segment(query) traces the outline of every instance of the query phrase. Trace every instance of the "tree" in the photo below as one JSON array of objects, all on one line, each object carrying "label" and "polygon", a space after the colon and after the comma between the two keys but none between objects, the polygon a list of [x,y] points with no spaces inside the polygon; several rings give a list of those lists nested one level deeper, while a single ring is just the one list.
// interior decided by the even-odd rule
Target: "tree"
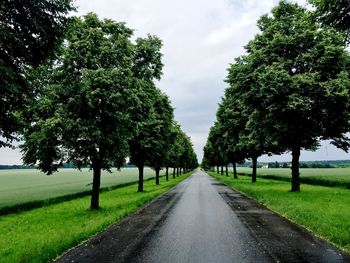
[{"label": "tree", "polygon": [[36,67],[46,59],[53,56],[57,48],[61,43],[69,20],[67,14],[74,9],[71,4],[72,0],[52,0],[34,1],[12,0],[3,0],[0,6],[0,114],[0,147],[11,146],[11,142],[15,139],[15,134],[20,127],[20,121],[16,112],[22,110],[25,105],[28,98],[33,96],[33,90],[31,90],[24,76],[25,71],[29,68]]},{"label": "tree", "polygon": [[202,163],[203,166],[208,168],[213,167],[214,171],[215,169],[216,164],[214,156],[215,153],[212,145],[210,141],[208,139],[206,143],[206,144],[203,149],[203,154],[204,152]]},{"label": "tree", "polygon": [[347,150],[349,146],[349,140],[345,135],[349,130],[349,94],[350,84],[348,75],[349,63],[349,56],[343,47],[344,39],[342,35],[329,28],[321,28],[319,24],[314,21],[312,13],[297,5],[283,2],[273,9],[271,15],[262,16],[258,22],[261,33],[247,45],[248,62],[253,70],[248,77],[252,79],[254,83],[245,100],[247,107],[255,108],[256,114],[251,123],[258,125],[270,142],[279,149],[292,152],[292,191],[300,191],[299,170],[299,159],[301,149],[312,150],[317,149],[320,139],[329,139],[340,148]]},{"label": "tree", "polygon": [[138,110],[138,114],[132,116],[132,120],[137,126],[137,131],[132,137],[129,141],[129,147],[130,161],[137,166],[139,171],[138,188],[138,192],[143,192],[143,187],[144,167],[146,162],[149,158],[148,154],[152,149],[152,140],[153,126],[156,121],[156,117],[153,106],[156,96],[158,96],[157,88],[151,83],[142,81],[139,90],[141,91],[138,96],[142,102]]},{"label": "tree", "polygon": [[219,167],[222,166],[225,160],[223,158],[221,153],[220,152],[219,144],[220,144],[221,137],[220,130],[219,132],[217,121],[210,129],[209,135],[207,140],[207,144],[204,149],[205,157],[209,162],[210,163],[217,167],[217,173],[219,173]]},{"label": "tree", "polygon": [[[243,114],[241,108],[240,110],[241,104],[238,97],[235,93],[235,89],[231,87],[225,90],[225,95],[220,104],[216,115],[217,121],[220,125],[222,130],[223,149],[221,151],[225,153],[228,162],[232,162],[233,166],[233,175],[236,180],[238,178],[237,174],[236,163],[243,161],[247,157],[241,146],[240,142],[240,138],[241,132],[244,128],[246,124],[246,121]],[[226,82],[231,83],[227,78]]]},{"label": "tree", "polygon": [[146,39],[140,38],[136,39],[135,54],[135,62],[133,66],[133,73],[138,80],[133,84],[139,87],[139,92],[138,96],[141,102],[137,111],[139,113],[132,116],[133,121],[137,126],[137,132],[134,134],[129,142],[130,152],[130,159],[138,168],[139,172],[138,189],[139,193],[143,191],[143,175],[145,163],[149,158],[148,154],[152,147],[150,143],[155,132],[152,130],[152,126],[156,125],[158,116],[155,107],[161,96],[162,96],[154,84],[155,79],[159,80],[162,74],[162,69],[163,65],[161,61],[162,55],[160,51],[162,44],[161,40],[155,36],[149,35]]},{"label": "tree", "polygon": [[180,165],[180,159],[182,155],[182,154],[185,150],[184,148],[183,141],[185,137],[185,135],[181,129],[180,125],[178,123],[174,122],[172,128],[172,136],[174,139],[173,143],[172,143],[170,148],[169,153],[167,156],[166,165],[173,168],[173,177],[175,180],[176,174],[176,170]]},{"label": "tree", "polygon": [[177,167],[177,162],[178,152],[180,151],[179,146],[180,148],[179,142],[179,138],[181,130],[180,126],[175,120],[172,124],[171,129],[171,134],[172,142],[169,146],[169,150],[167,155],[165,156],[164,165],[166,168],[166,179],[168,182],[169,178],[169,168],[173,166],[173,178],[175,178],[175,167]]},{"label": "tree", "polygon": [[182,133],[182,140],[183,150],[180,156],[180,164],[179,162],[180,170],[180,174],[181,172],[181,171],[185,173],[190,170],[194,169],[194,168],[198,167],[198,164],[196,154],[195,154],[193,149],[193,145],[189,136],[188,136],[184,133]]},{"label": "tree", "polygon": [[195,152],[194,151],[193,147],[191,147],[191,150],[190,150],[188,159],[187,168],[186,172],[191,171],[195,169],[199,166],[197,156]]},{"label": "tree", "polygon": [[348,39],[349,36],[350,24],[350,4],[349,0],[310,0],[308,1],[316,7],[316,14],[319,20],[325,24],[333,27],[337,29],[346,33]]},{"label": "tree", "polygon": [[133,84],[134,47],[131,42],[132,31],[123,24],[110,20],[99,20],[95,14],[90,13],[82,18],[75,18],[68,34],[62,56],[48,70],[48,79],[37,80],[33,85],[38,85],[41,92],[31,109],[33,117],[23,133],[25,141],[22,147],[24,163],[33,165],[38,164],[39,169],[48,174],[55,172],[64,162],[72,163],[79,168],[86,164],[90,166],[93,171],[93,178],[91,202],[91,209],[99,209],[99,194],[101,175],[101,169],[108,170],[112,167],[119,167],[124,163],[128,148],[128,139],[134,133],[135,125],[130,120],[140,103],[137,96],[139,90]]},{"label": "tree", "polygon": [[226,116],[231,120],[234,130],[238,131],[238,133],[232,135],[234,145],[232,146],[241,161],[245,158],[250,158],[252,161],[252,182],[256,182],[257,174],[257,160],[259,156],[270,151],[278,152],[272,145],[264,130],[261,129],[262,124],[265,123],[264,115],[267,108],[261,107],[259,109],[259,98],[256,97],[256,90],[259,83],[256,81],[254,73],[256,69],[256,66],[252,64],[249,56],[241,56],[235,60],[235,63],[231,65],[228,71],[228,75],[226,82],[230,85],[225,94],[231,110],[231,116]]},{"label": "tree", "polygon": [[156,98],[155,104],[153,106],[154,112],[152,120],[152,126],[148,126],[147,128],[151,128],[152,132],[151,136],[147,138],[150,142],[151,148],[147,154],[148,155],[147,162],[156,172],[156,184],[159,185],[159,175],[160,169],[166,165],[167,156],[170,154],[170,146],[174,143],[174,139],[172,136],[173,114],[173,109],[171,106],[167,96],[159,91],[159,95]]}]

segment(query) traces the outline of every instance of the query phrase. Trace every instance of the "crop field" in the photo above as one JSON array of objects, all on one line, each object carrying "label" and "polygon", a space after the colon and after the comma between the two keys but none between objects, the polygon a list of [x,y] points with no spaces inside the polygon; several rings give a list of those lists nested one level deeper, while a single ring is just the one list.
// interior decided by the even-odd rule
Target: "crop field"
[{"label": "crop field", "polygon": [[[20,170],[0,170],[0,209],[4,207],[9,207],[24,203],[49,199],[90,190],[92,181],[92,172],[87,169],[83,169],[79,171],[75,169],[61,169],[52,175],[48,176],[34,169],[26,170],[25,168]],[[113,168],[112,173],[102,172],[101,181],[101,188],[113,186],[137,181],[138,177],[138,172],[137,168],[126,168],[119,171]],[[150,178],[155,176],[155,172],[151,168],[146,168],[144,174],[145,179]]]},{"label": "crop field", "polygon": [[[300,174],[301,182],[310,184],[330,186],[335,186],[347,188],[350,188],[350,168],[305,168],[300,170]],[[262,178],[273,179],[288,181],[291,179],[291,168],[258,168],[257,171],[257,176]],[[251,168],[242,168],[238,168],[238,173],[241,174],[249,175],[253,172]]]}]

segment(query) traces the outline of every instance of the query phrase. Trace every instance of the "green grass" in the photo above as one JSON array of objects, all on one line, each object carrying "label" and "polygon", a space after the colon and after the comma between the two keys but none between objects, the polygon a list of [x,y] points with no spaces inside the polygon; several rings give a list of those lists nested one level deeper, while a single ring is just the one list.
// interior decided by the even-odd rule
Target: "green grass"
[{"label": "green grass", "polygon": [[[52,175],[48,176],[38,171],[38,170],[31,169],[29,170],[0,170],[0,209],[6,207],[10,207],[25,203],[38,201],[56,198],[62,196],[70,195],[91,190],[92,172],[87,169],[83,169],[79,171],[75,169],[62,169]],[[102,172],[101,186],[102,188],[138,181],[138,170],[135,168],[129,168],[119,171],[113,168],[112,173]],[[155,176],[155,172],[147,167],[145,170],[145,179],[150,178]]]},{"label": "green grass", "polygon": [[0,216],[0,262],[46,262],[53,259],[71,247],[76,245],[98,232],[138,209],[139,207],[165,192],[192,174],[189,173],[166,182],[164,177],[161,178],[161,184],[157,186],[153,180],[146,181],[144,185],[145,192],[141,193],[136,192],[137,188],[136,184],[101,193],[100,198],[101,209],[97,211],[88,210],[90,197],[85,197],[45,207],[10,215]]},{"label": "green grass", "polygon": [[288,182],[264,179],[260,179],[254,184],[251,182],[249,177],[241,177],[237,180],[211,172],[210,175],[239,191],[244,193],[282,215],[312,231],[317,235],[326,239],[350,253],[350,190],[341,188],[307,185],[301,185],[301,192],[294,193],[289,191],[290,185]]},{"label": "green grass", "polygon": [[[316,185],[330,186],[341,187],[350,189],[350,168],[305,168],[300,170],[300,177],[301,183],[304,183]],[[261,178],[280,180],[289,181],[291,180],[291,168],[258,168],[257,171],[257,176]],[[251,175],[252,169],[250,168],[238,168],[238,173],[246,175]]]}]

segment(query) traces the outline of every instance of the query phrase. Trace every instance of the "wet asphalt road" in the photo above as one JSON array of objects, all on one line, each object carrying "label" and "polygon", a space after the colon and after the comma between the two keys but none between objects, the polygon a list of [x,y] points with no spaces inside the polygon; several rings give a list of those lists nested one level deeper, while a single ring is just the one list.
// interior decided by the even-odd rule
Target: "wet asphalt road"
[{"label": "wet asphalt road", "polygon": [[160,225],[158,229],[145,244],[129,261],[133,262],[223,262],[269,262],[271,261],[257,245],[247,229],[232,210],[218,193],[214,186],[216,182],[203,172],[199,171],[187,181],[180,199],[173,208],[165,220]]},{"label": "wet asphalt road", "polygon": [[69,251],[55,261],[61,263],[65,262],[102,263],[118,262],[135,263],[146,262],[158,263],[172,262],[196,263],[255,262],[320,262],[324,263],[341,262],[350,262],[350,255],[343,252],[299,226],[294,224],[263,206],[217,181],[202,171],[198,171],[190,177],[169,191],[136,212],[91,238],[86,242]]}]

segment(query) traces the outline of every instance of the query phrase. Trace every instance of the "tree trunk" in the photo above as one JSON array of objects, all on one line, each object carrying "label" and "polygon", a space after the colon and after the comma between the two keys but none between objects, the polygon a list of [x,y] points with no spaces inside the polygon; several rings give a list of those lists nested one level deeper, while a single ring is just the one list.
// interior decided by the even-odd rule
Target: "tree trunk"
[{"label": "tree trunk", "polygon": [[138,165],[139,175],[138,188],[138,192],[143,192],[143,185],[144,169],[144,164],[140,164],[142,165]]},{"label": "tree trunk", "polygon": [[234,179],[238,179],[237,172],[236,164],[237,163],[233,162],[233,171]]},{"label": "tree trunk", "polygon": [[180,174],[181,176],[183,172],[183,168],[181,167],[180,167]]},{"label": "tree trunk", "polygon": [[177,167],[177,172],[176,170],[177,176],[178,178],[179,174],[179,167]]},{"label": "tree trunk", "polygon": [[90,208],[94,210],[100,209],[99,208],[99,194],[101,178],[101,167],[100,163],[93,163],[93,182],[91,199],[91,203]]},{"label": "tree trunk", "polygon": [[156,177],[156,185],[159,185],[159,173],[160,169],[158,166],[156,169],[155,167]]},{"label": "tree trunk", "polygon": [[255,156],[253,157],[252,158],[253,167],[252,176],[252,182],[256,182],[257,176],[257,157]]},{"label": "tree trunk", "polygon": [[221,175],[225,174],[223,172],[223,165],[221,165]]},{"label": "tree trunk", "polygon": [[169,167],[166,167],[166,181],[169,181],[169,174],[168,173]]},{"label": "tree trunk", "polygon": [[173,179],[177,178],[176,177],[176,168],[174,166],[173,171]]},{"label": "tree trunk", "polygon": [[300,191],[300,178],[299,167],[300,149],[301,148],[297,147],[292,149],[292,168],[291,166],[292,172],[292,185],[291,190],[292,192],[296,192]]},{"label": "tree trunk", "polygon": [[219,166],[215,166],[217,167],[217,173],[219,174],[220,173],[219,170]]},{"label": "tree trunk", "polygon": [[227,164],[225,165],[226,171],[226,176],[230,176],[228,174],[228,165]]}]

